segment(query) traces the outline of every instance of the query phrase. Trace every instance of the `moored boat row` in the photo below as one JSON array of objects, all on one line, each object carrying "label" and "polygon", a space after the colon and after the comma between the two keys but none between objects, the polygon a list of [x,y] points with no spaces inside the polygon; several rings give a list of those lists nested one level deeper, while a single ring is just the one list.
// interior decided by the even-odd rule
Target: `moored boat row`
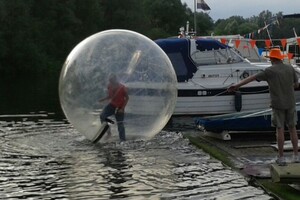
[{"label": "moored boat row", "polygon": [[[269,106],[269,92],[267,82],[253,82],[240,88],[240,94],[226,92],[227,88],[232,85],[251,75],[255,74],[270,66],[270,63],[265,62],[257,63],[252,63],[245,59],[233,48],[223,44],[215,39],[199,38],[169,38],[165,39],[160,39],[155,41],[164,51],[170,59],[176,72],[178,83],[178,97],[173,116],[188,115],[210,115],[232,113],[239,111],[250,111],[260,109],[267,109]],[[300,102],[300,90],[296,90],[296,101]],[[298,67],[294,68],[300,78],[300,71]]]}]

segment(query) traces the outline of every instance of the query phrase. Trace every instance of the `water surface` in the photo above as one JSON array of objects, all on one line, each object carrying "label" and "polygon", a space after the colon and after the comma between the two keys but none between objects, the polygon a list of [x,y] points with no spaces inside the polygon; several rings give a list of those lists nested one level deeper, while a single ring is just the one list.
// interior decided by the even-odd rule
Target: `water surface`
[{"label": "water surface", "polygon": [[195,147],[182,137],[183,132],[162,131],[154,139],[147,141],[140,140],[128,141],[123,144],[112,142],[105,144],[93,144],[82,135],[77,132],[66,120],[53,120],[48,112],[28,115],[19,115],[14,118],[10,116],[0,117],[0,199],[111,199],[226,199],[230,200],[239,199],[273,199],[264,190],[249,185],[242,175],[230,169],[201,150]]}]

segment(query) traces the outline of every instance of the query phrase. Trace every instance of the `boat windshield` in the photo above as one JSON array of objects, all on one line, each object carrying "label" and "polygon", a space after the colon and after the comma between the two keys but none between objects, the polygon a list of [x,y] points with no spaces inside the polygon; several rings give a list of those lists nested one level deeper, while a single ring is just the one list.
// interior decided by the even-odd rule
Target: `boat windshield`
[{"label": "boat windshield", "polygon": [[197,66],[202,65],[206,65],[225,64],[236,63],[243,62],[243,61],[242,57],[235,52],[231,50],[233,49],[227,48],[223,49],[214,49],[207,51],[202,51],[198,50],[192,53],[191,56],[191,57],[196,64]]},{"label": "boat windshield", "polygon": [[241,55],[240,55],[236,52],[230,47],[229,46],[222,43],[217,40],[211,39],[210,39],[199,38],[195,40],[195,47],[191,49],[191,57],[193,61],[197,66],[204,65],[228,64],[233,63],[237,63],[242,62],[244,61]]}]

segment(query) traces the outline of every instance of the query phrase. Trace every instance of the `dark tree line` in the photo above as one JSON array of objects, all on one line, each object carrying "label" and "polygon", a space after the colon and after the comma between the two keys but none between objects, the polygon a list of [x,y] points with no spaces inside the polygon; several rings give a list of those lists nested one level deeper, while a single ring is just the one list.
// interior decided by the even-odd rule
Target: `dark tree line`
[{"label": "dark tree line", "polygon": [[[249,18],[244,18],[240,16],[233,16],[227,19],[220,19],[216,21],[214,25],[213,32],[217,35],[230,35],[239,34],[243,36],[248,33],[257,33],[258,30],[269,24],[268,28],[271,38],[285,38],[294,37],[293,27],[300,35],[300,18],[285,18],[281,12],[274,14],[267,10],[262,12],[257,16],[253,16]],[[267,33],[266,28],[259,33],[255,35],[253,39],[266,39],[269,37]]]},{"label": "dark tree line", "polygon": [[161,37],[166,37],[177,34],[178,28],[184,24],[188,17],[188,9],[186,5],[182,5],[180,0],[121,0],[123,1],[115,0],[0,0],[0,70],[1,74],[31,76],[34,74],[46,74],[53,73],[57,75],[66,57],[73,47],[85,38],[93,34],[104,30],[117,28],[122,29],[127,29],[139,32],[153,39]]},{"label": "dark tree line", "polygon": [[[152,39],[174,36],[178,35],[179,28],[184,26],[188,20],[192,26],[194,22],[194,13],[186,4],[182,4],[180,0],[66,0],[0,0],[0,74],[7,76],[18,76],[27,77],[44,75],[58,76],[63,63],[70,51],[81,41],[85,38],[93,34],[104,30],[117,28],[133,30],[145,35]],[[221,19],[214,22],[210,16],[206,13],[200,12],[196,13],[197,21],[197,35],[210,35],[213,31],[215,35],[234,34],[245,34],[257,29],[262,26],[264,22],[277,15],[280,17],[281,13],[274,15],[268,11],[264,11],[260,15],[245,19],[239,16],[234,16],[227,19]],[[271,32],[274,37],[286,37],[293,36],[290,30],[293,27],[297,27],[299,32],[299,19],[283,19],[281,25],[271,27]]]}]

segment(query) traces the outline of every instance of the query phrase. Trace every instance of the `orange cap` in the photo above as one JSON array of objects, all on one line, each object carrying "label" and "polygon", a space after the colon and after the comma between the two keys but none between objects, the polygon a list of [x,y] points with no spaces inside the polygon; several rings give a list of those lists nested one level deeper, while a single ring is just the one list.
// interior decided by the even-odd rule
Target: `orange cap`
[{"label": "orange cap", "polygon": [[282,60],[284,59],[284,55],[281,54],[281,50],[278,48],[274,48],[270,50],[270,52],[269,56],[264,56],[268,58],[273,58],[277,59]]}]

